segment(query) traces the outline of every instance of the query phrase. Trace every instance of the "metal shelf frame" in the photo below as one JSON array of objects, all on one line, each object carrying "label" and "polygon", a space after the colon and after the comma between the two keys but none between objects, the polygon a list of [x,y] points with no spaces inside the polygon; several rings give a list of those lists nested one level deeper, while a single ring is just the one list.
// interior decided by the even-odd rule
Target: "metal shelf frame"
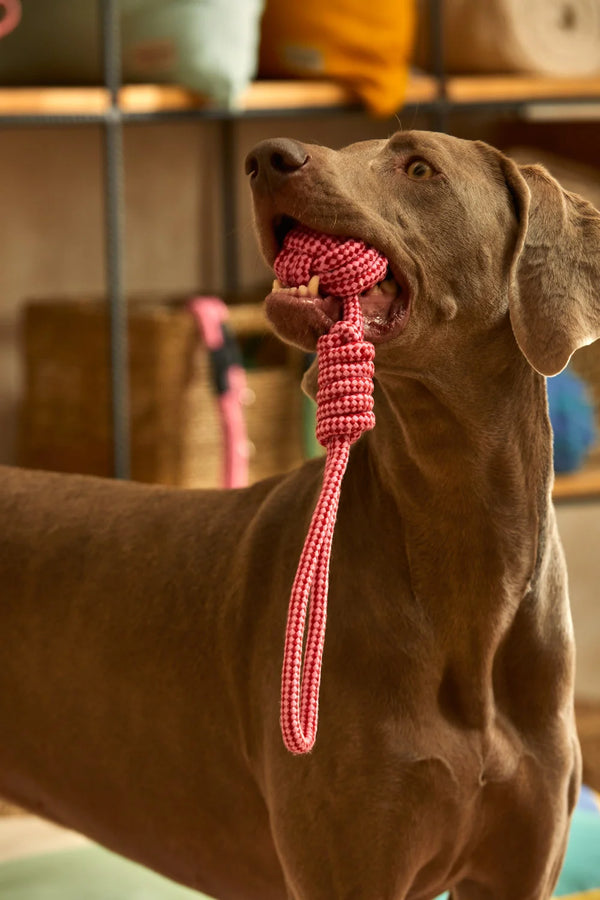
[{"label": "metal shelf frame", "polygon": [[[106,110],[97,113],[17,114],[0,115],[0,127],[83,125],[101,125],[104,133],[104,211],[106,287],[110,324],[110,351],[114,473],[116,478],[129,479],[131,470],[128,361],[127,302],[124,282],[125,238],[123,131],[126,124],[189,121],[214,121],[220,123],[222,195],[223,280],[225,293],[234,293],[239,287],[238,249],[231,237],[237,230],[237,203],[236,124],[244,120],[254,119],[345,116],[349,113],[363,111],[361,106],[324,106],[287,109],[256,109],[237,111],[197,108],[134,113],[119,107],[119,92],[122,87],[119,8],[118,0],[97,0],[100,26],[104,84],[109,94],[110,102]],[[429,0],[430,20],[431,70],[437,82],[437,95],[430,100],[406,104],[403,110],[428,115],[432,130],[448,131],[450,115],[455,109],[519,114],[532,105],[548,104],[557,105],[590,102],[590,97],[526,98],[465,102],[453,100],[449,95],[444,53],[444,21],[443,0]]]},{"label": "metal shelf frame", "polygon": [[114,472],[117,478],[129,479],[131,470],[129,403],[127,301],[124,286],[124,178],[123,151],[123,117],[119,105],[119,90],[121,86],[121,56],[118,0],[101,0],[100,5],[104,79],[110,98],[110,106],[104,118],[105,221],[106,280],[109,308],[112,416]]}]

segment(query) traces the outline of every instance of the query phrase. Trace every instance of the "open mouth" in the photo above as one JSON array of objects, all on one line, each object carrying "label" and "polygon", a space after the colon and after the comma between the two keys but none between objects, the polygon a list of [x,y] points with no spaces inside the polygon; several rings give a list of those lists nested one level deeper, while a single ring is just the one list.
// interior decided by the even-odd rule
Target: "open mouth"
[{"label": "open mouth", "polygon": [[[343,300],[320,291],[320,276],[314,275],[307,284],[293,285],[282,284],[276,277],[271,292],[266,299],[267,314],[277,329],[285,337],[306,347],[328,331],[343,315]],[[384,279],[359,295],[364,321],[365,338],[373,343],[381,343],[399,335],[407,324],[410,307],[410,297],[407,284],[402,275],[394,271],[389,263]],[[277,218],[273,225],[273,230],[279,250],[288,231],[299,223],[288,216]],[[359,234],[350,236],[359,239]]]}]

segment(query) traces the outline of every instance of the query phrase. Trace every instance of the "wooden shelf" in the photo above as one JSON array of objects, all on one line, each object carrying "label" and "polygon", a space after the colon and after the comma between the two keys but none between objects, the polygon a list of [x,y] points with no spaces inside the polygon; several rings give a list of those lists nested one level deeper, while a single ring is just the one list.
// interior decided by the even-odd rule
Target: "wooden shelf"
[{"label": "wooden shelf", "polygon": [[496,103],[529,101],[533,102],[575,98],[580,99],[597,99],[600,103],[600,76],[581,78],[564,78],[540,76],[505,75],[501,76],[453,76],[447,80],[447,94],[450,101],[457,104],[482,103]]},{"label": "wooden shelf", "polygon": [[[358,101],[356,96],[347,88],[333,82],[321,81],[297,80],[299,81],[257,81],[252,84],[242,99],[242,107],[246,112],[261,109],[275,110],[280,109],[298,109],[304,107],[320,107],[357,105]],[[409,79],[405,104],[429,103],[436,99],[438,91],[436,79],[431,76],[414,74]]]},{"label": "wooden shelf", "polygon": [[556,502],[561,502],[597,499],[600,503],[600,467],[590,468],[566,475],[556,475],[553,497]]},{"label": "wooden shelf", "polygon": [[[447,80],[447,99],[453,105],[551,102],[555,100],[600,100],[600,77],[573,79],[525,76],[453,76]],[[340,84],[328,81],[297,80],[293,81],[254,81],[242,96],[239,112],[248,113],[286,111],[354,107],[359,102],[351,90]],[[102,116],[109,108],[109,93],[102,87],[47,87],[43,88],[0,88],[0,116]],[[120,91],[120,106],[127,116],[208,111],[206,100],[200,95],[176,85],[127,85]],[[405,101],[407,105],[427,105],[438,100],[438,83],[432,75],[413,73],[410,78]]]},{"label": "wooden shelf", "polygon": [[[108,91],[101,87],[49,87],[45,88],[0,88],[0,116],[54,115],[59,116],[99,116],[107,112],[110,104]],[[350,90],[339,84],[327,81],[256,81],[250,85],[241,100],[240,112],[300,110],[304,108],[343,108],[357,105],[357,98]],[[180,112],[208,109],[206,101],[201,95],[175,85],[126,85],[120,91],[120,108],[127,114],[150,114]],[[431,76],[415,76],[410,80],[406,103],[427,103],[435,99],[437,92],[436,81]]]}]

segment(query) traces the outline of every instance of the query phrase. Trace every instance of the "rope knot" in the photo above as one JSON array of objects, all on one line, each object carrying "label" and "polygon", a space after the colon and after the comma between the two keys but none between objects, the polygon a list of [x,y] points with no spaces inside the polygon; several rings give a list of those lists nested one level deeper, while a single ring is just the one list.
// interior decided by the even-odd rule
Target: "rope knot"
[{"label": "rope knot", "polygon": [[362,339],[355,325],[342,321],[335,324],[330,332],[319,339],[318,346],[319,374],[317,400],[317,439],[326,448],[333,439],[345,440],[350,444],[355,443],[365,431],[372,429],[375,424],[373,405],[374,346]]},{"label": "rope knot", "polygon": [[300,225],[291,230],[285,237],[282,250],[275,261],[274,267],[277,277],[288,286],[306,285],[315,274],[319,276],[321,294],[342,298],[357,296],[384,279],[387,271],[387,260],[373,247],[366,245],[363,241],[322,234]]}]

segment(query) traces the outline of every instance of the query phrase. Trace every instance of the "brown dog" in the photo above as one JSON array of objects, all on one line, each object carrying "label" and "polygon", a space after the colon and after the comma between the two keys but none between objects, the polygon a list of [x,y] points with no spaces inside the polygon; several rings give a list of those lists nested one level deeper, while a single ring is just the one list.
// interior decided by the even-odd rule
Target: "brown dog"
[{"label": "brown dog", "polygon": [[[319,231],[362,238],[386,254],[394,280],[363,297],[367,337],[376,343],[376,428],[354,446],[345,478],[333,547],[319,732],[313,754],[296,758],[284,750],[279,727],[280,673],[288,599],[303,540],[320,487],[322,460],[238,492],[195,492],[4,469],[0,478],[0,622],[4,651],[0,675],[0,789],[7,797],[182,882],[227,900],[425,900],[451,888],[454,900],[548,900],[558,875],[581,773],[573,715],[573,643],[565,571],[551,500],[551,442],[543,375],[559,372],[575,348],[600,336],[600,214],[537,167],[520,168],[487,145],[410,131],[336,151],[286,140],[262,142],[248,158],[262,248],[271,262],[286,230],[298,220]],[[282,337],[310,350],[340,311],[332,300],[278,289],[267,300],[268,313]]]}]

